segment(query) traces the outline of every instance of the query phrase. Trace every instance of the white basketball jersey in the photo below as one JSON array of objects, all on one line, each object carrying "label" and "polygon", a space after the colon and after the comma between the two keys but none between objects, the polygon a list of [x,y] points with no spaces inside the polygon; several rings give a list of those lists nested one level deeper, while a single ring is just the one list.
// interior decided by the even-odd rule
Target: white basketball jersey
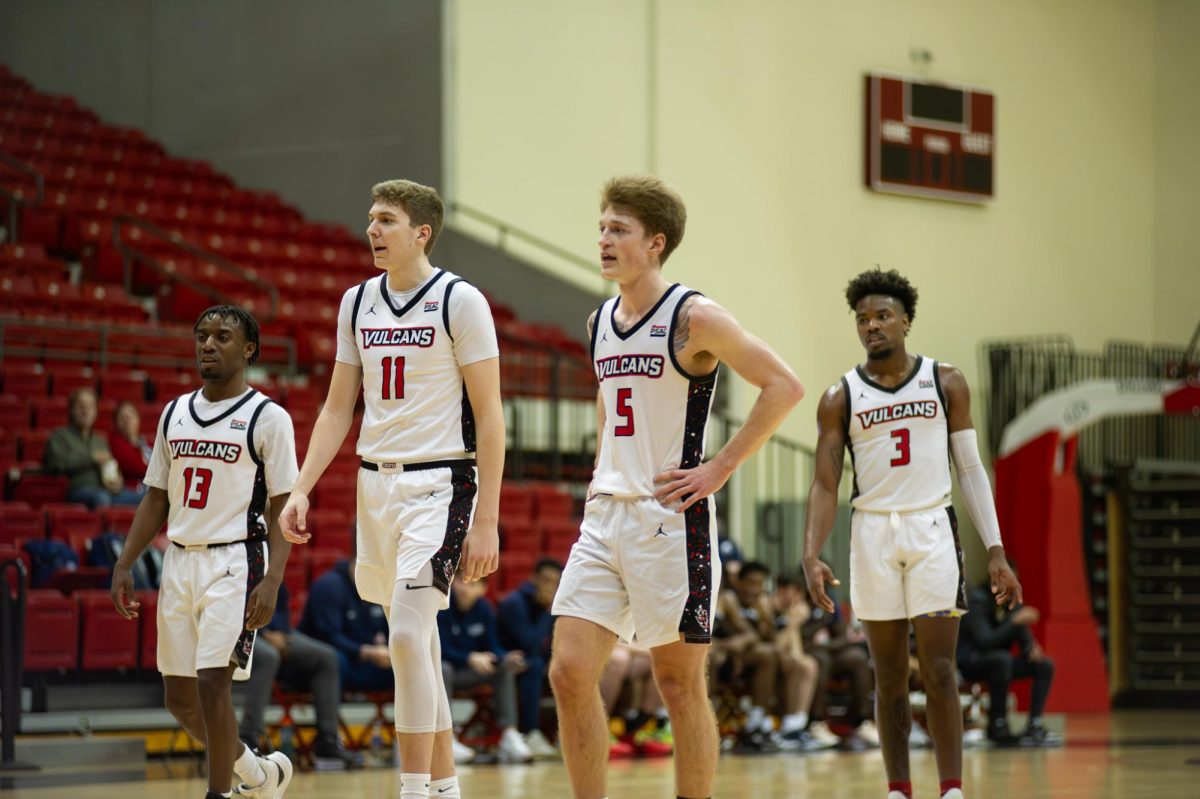
[{"label": "white basketball jersey", "polygon": [[849,409],[845,421],[855,480],[852,506],[857,509],[885,513],[899,513],[938,508],[950,504],[951,492],[949,437],[945,403],[935,361],[917,355],[916,367],[906,381],[894,388],[885,388],[870,380],[859,366],[841,378]]},{"label": "white basketball jersey", "polygon": [[[252,388],[239,400],[217,416],[205,419],[197,412],[196,401],[199,391],[177,398],[164,410],[161,433],[167,444],[161,455],[169,458],[166,487],[169,503],[167,536],[181,545],[224,543],[246,540],[267,540],[267,525],[264,517],[268,499],[266,460],[254,445],[256,427],[261,424],[264,410],[273,405],[272,400]],[[282,453],[284,464],[290,458],[291,478],[295,475],[294,444],[289,453]],[[269,461],[273,464],[280,462],[281,453],[273,453]],[[285,414],[281,408],[273,406],[271,412]],[[153,457],[151,468],[157,470]]]},{"label": "white basketball jersey", "polygon": [[467,457],[476,450],[474,419],[450,333],[449,304],[452,290],[462,279],[440,268],[404,306],[397,308],[386,286],[387,273],[360,285],[351,314],[351,326],[362,365],[365,412],[356,451],[365,460],[380,463],[410,463]]},{"label": "white basketball jersey", "polygon": [[706,428],[718,371],[702,376],[689,375],[679,366],[672,348],[678,309],[686,298],[699,293],[676,284],[671,286],[644,318],[622,333],[613,320],[621,297],[611,298],[600,306],[593,325],[591,350],[605,411],[605,424],[592,485],[593,491],[620,496],[653,496],[655,489],[654,477],[666,470],[699,466],[704,454]]}]

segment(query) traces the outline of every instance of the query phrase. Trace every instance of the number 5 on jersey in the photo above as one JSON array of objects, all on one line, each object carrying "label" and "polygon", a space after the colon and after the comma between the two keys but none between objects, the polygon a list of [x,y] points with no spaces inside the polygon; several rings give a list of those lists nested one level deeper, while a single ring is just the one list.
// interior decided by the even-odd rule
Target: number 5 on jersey
[{"label": "number 5 on jersey", "polygon": [[630,404],[632,396],[632,387],[617,388],[616,399],[616,413],[623,420],[622,424],[615,426],[613,431],[615,436],[633,436],[635,430],[633,409]]}]

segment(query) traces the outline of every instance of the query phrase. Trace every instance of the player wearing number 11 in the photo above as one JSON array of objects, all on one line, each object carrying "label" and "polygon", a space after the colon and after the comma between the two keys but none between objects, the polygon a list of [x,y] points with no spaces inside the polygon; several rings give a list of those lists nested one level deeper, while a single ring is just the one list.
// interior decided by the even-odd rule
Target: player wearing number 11
[{"label": "player wearing number 11", "polygon": [[850,570],[852,607],[864,626],[876,676],[876,717],[889,785],[888,799],[912,799],[907,746],[911,717],[908,696],[910,619],[915,631],[920,668],[927,695],[927,720],[934,743],[943,798],[961,799],[962,717],[957,690],[955,660],[959,618],[967,610],[962,554],[951,496],[950,454],[956,468],[968,511],[988,549],[991,587],[997,604],[1019,604],[1022,590],[1006,561],[988,479],[981,462],[971,418],[969,387],[958,368],[906,352],[905,341],[916,312],[917,291],[902,275],[877,269],[858,274],[845,291],[867,359],[824,393],[819,406],[817,455],[805,526],[804,569],[812,601],[830,613],[835,609],[824,584],[837,584],[829,567],[818,558],[833,525],[845,449],[850,449],[854,476]]},{"label": "player wearing number 11", "polygon": [[318,417],[295,488],[281,516],[281,527],[290,541],[303,543],[309,492],[337,452],[351,426],[361,382],[365,408],[356,450],[361,462],[358,479],[355,584],[363,599],[383,606],[389,626],[389,648],[395,682],[395,722],[402,766],[400,798],[411,799],[432,795],[453,799],[460,796],[454,771],[450,709],[442,675],[437,613],[449,605],[448,592],[461,558],[468,583],[493,572],[498,566],[498,510],[505,441],[497,339],[489,307],[480,290],[428,261],[443,223],[443,204],[435,189],[405,180],[391,180],[373,186],[367,236],[376,266],[384,272],[345,292],[339,314],[336,358],[325,404]]}]

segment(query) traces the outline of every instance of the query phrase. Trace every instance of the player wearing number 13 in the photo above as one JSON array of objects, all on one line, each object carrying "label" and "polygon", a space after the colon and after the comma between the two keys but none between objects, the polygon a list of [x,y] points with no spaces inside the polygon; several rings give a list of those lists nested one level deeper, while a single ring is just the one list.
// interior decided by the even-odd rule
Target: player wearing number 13
[{"label": "player wearing number 13", "polygon": [[171,401],[162,414],[145,480],[148,490],[138,508],[112,579],[112,598],[120,614],[129,619],[138,615],[130,569],[166,521],[169,544],[164,556],[162,583],[157,606],[157,665],[164,678],[166,707],[189,734],[207,744],[209,799],[229,796],[233,772],[241,778],[240,794],[265,799],[281,798],[291,779],[292,763],[278,751],[265,758],[256,757],[238,738],[231,693],[231,679],[248,679],[255,631],[271,620],[291,545],[283,539],[277,518],[297,475],[293,427],[289,414],[246,383],[245,368],[258,356],[259,328],[253,316],[237,306],[216,306],[203,311],[193,328],[196,354],[204,388]]},{"label": "player wearing number 13", "polygon": [[969,514],[989,550],[989,572],[996,603],[1020,603],[1021,589],[1006,561],[987,476],[980,459],[971,417],[969,388],[959,369],[906,352],[905,341],[916,312],[917,290],[897,272],[874,269],[854,277],[845,292],[867,357],[824,394],[818,408],[818,439],[815,472],[807,510],[804,568],[813,602],[831,613],[835,609],[824,583],[837,584],[829,567],[818,558],[833,525],[845,449],[850,449],[854,476],[850,569],[852,605],[865,630],[875,669],[877,721],[889,784],[889,799],[912,799],[907,746],[911,714],[908,702],[909,623],[915,628],[919,663],[927,695],[927,716],[941,780],[940,796],[961,799],[962,722],[956,682],[955,658],[959,619],[967,607],[956,516],[950,504],[952,455]]}]

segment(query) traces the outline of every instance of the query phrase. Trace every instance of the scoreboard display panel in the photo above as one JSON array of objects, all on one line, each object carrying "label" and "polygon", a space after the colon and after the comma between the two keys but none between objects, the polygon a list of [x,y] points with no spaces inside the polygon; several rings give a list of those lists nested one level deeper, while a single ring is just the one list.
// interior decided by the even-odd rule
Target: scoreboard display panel
[{"label": "scoreboard display panel", "polygon": [[979,204],[991,200],[994,191],[995,103],[993,94],[985,90],[878,73],[866,75],[866,185],[875,191],[912,195]]}]

